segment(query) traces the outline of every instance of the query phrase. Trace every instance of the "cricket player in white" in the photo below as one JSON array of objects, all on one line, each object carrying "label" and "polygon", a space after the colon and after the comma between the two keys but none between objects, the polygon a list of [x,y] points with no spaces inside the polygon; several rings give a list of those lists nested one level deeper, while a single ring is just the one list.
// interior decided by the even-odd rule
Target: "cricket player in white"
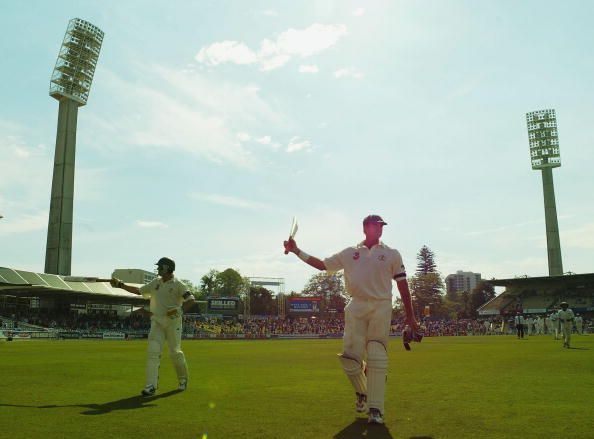
[{"label": "cricket player in white", "polygon": [[396,281],[406,312],[406,323],[415,331],[419,330],[414,315],[405,270],[400,253],[382,243],[380,239],[385,222],[379,215],[369,215],[363,220],[364,241],[355,246],[346,249],[322,261],[301,251],[292,238],[284,242],[285,251],[294,253],[305,262],[315,268],[332,272],[344,270],[346,291],[352,298],[345,310],[345,326],[343,340],[343,351],[339,356],[342,366],[356,392],[356,411],[362,413],[369,407],[368,422],[372,424],[383,424],[385,388],[388,364],[387,350],[392,310],[392,278]]},{"label": "cricket player in white", "polygon": [[517,314],[514,319],[515,327],[516,325],[517,338],[519,339],[524,338],[524,318],[520,312],[517,312]]},{"label": "cricket player in white", "polygon": [[563,347],[570,348],[570,344],[571,334],[573,327],[573,322],[575,317],[573,311],[567,306],[569,306],[567,302],[561,302],[560,305],[562,309],[558,311],[557,315],[561,325],[561,329],[564,343],[563,342]]},{"label": "cricket player in white", "polygon": [[544,320],[540,315],[538,316],[537,316],[535,325],[536,329],[536,335],[543,335],[544,333]]},{"label": "cricket player in white", "polygon": [[553,334],[553,321],[551,320],[551,316],[546,316],[545,319],[545,323],[547,334]]},{"label": "cricket player in white", "polygon": [[583,334],[583,319],[580,314],[576,314],[575,321],[576,328],[576,332],[581,335]]},{"label": "cricket player in white", "polygon": [[551,312],[550,319],[552,324],[553,330],[552,334],[554,335],[554,339],[557,340],[559,339],[559,321],[557,312],[553,312],[552,314]]},{"label": "cricket player in white", "polygon": [[146,374],[146,384],[141,393],[144,396],[153,396],[158,388],[158,374],[163,346],[166,339],[169,349],[169,353],[178,378],[178,389],[184,391],[188,386],[188,370],[184,354],[181,350],[182,320],[182,311],[191,307],[194,303],[195,299],[184,284],[174,277],[175,263],[172,259],[163,257],[157,263],[159,277],[139,288],[123,284],[121,280],[114,278],[111,281],[112,286],[122,288],[131,293],[142,295],[150,300],[151,327],[148,338],[148,344]]}]

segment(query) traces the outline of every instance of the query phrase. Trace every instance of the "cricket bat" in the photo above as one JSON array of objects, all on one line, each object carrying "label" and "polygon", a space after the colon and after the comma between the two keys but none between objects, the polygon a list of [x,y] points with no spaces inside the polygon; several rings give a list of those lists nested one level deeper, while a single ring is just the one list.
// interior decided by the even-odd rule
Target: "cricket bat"
[{"label": "cricket bat", "polygon": [[[296,234],[298,229],[298,225],[296,217],[293,217],[289,235],[289,239],[293,239],[294,238]],[[288,252],[289,251],[285,250],[285,254],[288,254]]]},{"label": "cricket bat", "polygon": [[88,277],[74,276],[66,276],[62,279],[67,282],[86,282],[90,283],[97,282],[110,282],[111,280],[112,279],[108,278]]}]

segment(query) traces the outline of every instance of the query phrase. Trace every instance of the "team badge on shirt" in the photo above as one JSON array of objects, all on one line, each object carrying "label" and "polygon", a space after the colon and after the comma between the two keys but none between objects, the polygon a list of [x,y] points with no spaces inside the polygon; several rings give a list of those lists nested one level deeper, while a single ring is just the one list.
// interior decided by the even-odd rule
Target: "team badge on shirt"
[{"label": "team badge on shirt", "polygon": [[360,254],[358,251],[353,254],[353,258],[354,260],[358,260],[360,258]]},{"label": "team badge on shirt", "polygon": [[383,255],[379,255],[378,258],[379,261],[385,261],[385,255],[381,254]]}]

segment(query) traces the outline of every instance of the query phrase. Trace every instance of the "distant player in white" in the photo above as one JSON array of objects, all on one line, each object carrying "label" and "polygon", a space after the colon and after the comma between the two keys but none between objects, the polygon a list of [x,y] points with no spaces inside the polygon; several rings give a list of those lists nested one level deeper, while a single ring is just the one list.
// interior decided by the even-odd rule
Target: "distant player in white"
[{"label": "distant player in white", "polygon": [[517,312],[517,314],[514,319],[515,326],[516,328],[517,338],[519,339],[524,338],[524,318],[520,312]]},{"label": "distant player in white", "polygon": [[526,328],[526,335],[534,335],[534,320],[532,317],[528,316],[525,320]]},{"label": "distant player in white", "polygon": [[575,321],[576,328],[576,332],[581,335],[583,334],[583,319],[580,314],[576,314]]},{"label": "distant player in white", "polygon": [[490,330],[491,324],[490,320],[485,320],[483,324],[484,324],[485,332],[486,335],[490,335]]},{"label": "distant player in white", "polygon": [[550,318],[552,325],[553,330],[552,335],[554,335],[554,339],[557,340],[559,339],[559,322],[558,315],[556,311],[555,311],[551,313]]},{"label": "distant player in white", "polygon": [[151,327],[148,339],[148,344],[146,374],[146,384],[141,394],[148,397],[154,395],[158,386],[158,373],[163,345],[167,340],[170,355],[178,378],[178,390],[186,390],[188,382],[188,371],[185,357],[181,349],[182,321],[182,311],[191,307],[195,301],[194,297],[183,283],[175,278],[173,274],[175,270],[175,262],[171,259],[163,257],[157,263],[159,277],[139,288],[127,285],[117,278],[111,280],[112,286],[120,288],[132,293],[142,295],[150,300]]},{"label": "distant player in white", "polygon": [[538,314],[536,321],[536,334],[539,335],[543,335],[544,333],[544,319],[539,315]]},{"label": "distant player in white", "polygon": [[568,302],[560,302],[561,310],[558,311],[557,315],[560,322],[564,342],[563,347],[570,348],[571,333],[572,331],[574,318],[575,318],[573,311],[569,307]]},{"label": "distant player in white", "polygon": [[546,333],[549,335],[553,334],[553,321],[551,320],[551,316],[547,315],[546,317],[545,315],[545,321]]},{"label": "distant player in white", "polygon": [[339,356],[342,366],[356,393],[356,412],[363,412],[369,407],[368,422],[372,424],[383,424],[385,387],[388,364],[387,349],[392,311],[392,280],[395,280],[406,311],[406,323],[415,331],[419,328],[414,316],[409,289],[404,266],[399,252],[383,244],[380,240],[385,223],[379,215],[368,215],[363,222],[364,241],[355,246],[347,248],[323,261],[307,254],[300,249],[292,238],[284,242],[285,251],[294,253],[305,262],[316,269],[332,272],[344,270],[346,290],[352,299],[345,309],[345,324],[343,340],[343,351]]}]

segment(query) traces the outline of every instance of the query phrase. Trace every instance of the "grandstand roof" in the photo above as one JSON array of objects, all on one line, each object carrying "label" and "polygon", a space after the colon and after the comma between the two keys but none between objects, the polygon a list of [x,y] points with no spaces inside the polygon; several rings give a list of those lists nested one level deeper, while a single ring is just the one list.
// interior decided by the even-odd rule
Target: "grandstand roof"
[{"label": "grandstand roof", "polygon": [[488,302],[479,307],[477,312],[481,315],[497,314],[510,305],[515,304],[517,298],[521,296],[531,295],[547,292],[558,302],[562,298],[576,296],[576,297],[587,296],[594,294],[594,273],[587,273],[585,274],[576,274],[557,276],[527,277],[522,277],[507,279],[498,279],[486,280],[484,281],[494,286],[502,286],[507,287],[505,291]]},{"label": "grandstand roof", "polygon": [[[0,295],[23,297],[61,297],[75,300],[79,299],[86,300],[93,299],[104,302],[134,304],[143,304],[148,301],[141,296],[130,293],[122,289],[114,288],[107,282],[79,282],[67,281],[64,276],[51,274],[30,272],[22,270],[0,267]],[[137,286],[141,285],[130,284]]]},{"label": "grandstand roof", "polygon": [[594,285],[594,273],[588,273],[584,274],[576,274],[556,276],[528,277],[520,277],[508,279],[501,279],[483,280],[486,282],[494,286],[517,287],[525,287],[534,285],[544,283],[550,286],[559,286],[563,285],[568,286],[577,287],[589,285]]}]

